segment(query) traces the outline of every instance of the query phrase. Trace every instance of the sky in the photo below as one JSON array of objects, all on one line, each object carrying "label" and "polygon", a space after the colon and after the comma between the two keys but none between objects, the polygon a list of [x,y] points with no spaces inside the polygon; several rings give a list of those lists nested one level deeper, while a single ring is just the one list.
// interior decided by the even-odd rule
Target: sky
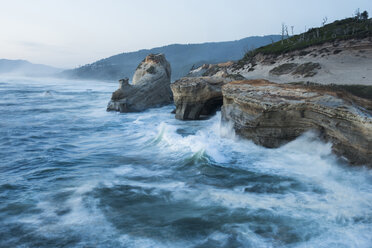
[{"label": "sky", "polygon": [[0,0],[0,58],[13,59],[25,59],[35,63],[45,64],[63,68],[72,68],[123,52],[128,52],[177,43],[185,44],[236,40],[250,36],[259,36],[280,33],[282,23],[294,27],[294,33],[302,33],[306,28],[320,26],[323,18],[327,16],[328,22],[352,16],[356,9],[367,10],[372,15],[372,0],[227,0]]}]

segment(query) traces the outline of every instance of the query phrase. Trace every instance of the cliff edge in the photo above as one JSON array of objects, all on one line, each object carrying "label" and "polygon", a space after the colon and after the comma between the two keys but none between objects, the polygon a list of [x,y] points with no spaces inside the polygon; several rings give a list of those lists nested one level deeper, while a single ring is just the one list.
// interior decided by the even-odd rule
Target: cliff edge
[{"label": "cliff edge", "polygon": [[246,80],[244,81],[235,81],[225,85],[222,88],[223,97],[222,118],[224,122],[231,122],[237,134],[252,140],[256,144],[271,148],[275,148],[292,140],[307,131],[314,130],[325,140],[332,142],[332,148],[335,153],[348,159],[351,164],[366,164],[372,167],[372,117],[371,112],[372,102],[352,95],[343,91],[330,90],[326,88],[308,87],[301,85],[278,84],[263,80]]}]

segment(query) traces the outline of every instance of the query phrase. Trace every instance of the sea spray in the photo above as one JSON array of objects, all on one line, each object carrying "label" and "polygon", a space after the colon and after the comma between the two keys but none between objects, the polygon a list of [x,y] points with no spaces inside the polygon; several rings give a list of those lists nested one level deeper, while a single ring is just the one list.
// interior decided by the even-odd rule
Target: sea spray
[{"label": "sea spray", "polygon": [[[220,113],[208,120],[183,122],[175,119],[170,113],[174,106],[151,109],[145,112],[123,114],[106,112],[106,103],[117,84],[98,82],[22,78],[1,80],[0,95],[0,143],[1,169],[0,178],[0,247],[84,247],[88,246],[111,247],[334,247],[369,247],[372,242],[372,174],[370,169],[362,167],[351,167],[331,152],[331,143],[323,143],[315,134],[307,133],[278,149],[269,149],[240,138],[234,134],[231,127],[221,125]],[[42,96],[45,91],[53,92],[53,97]]]}]

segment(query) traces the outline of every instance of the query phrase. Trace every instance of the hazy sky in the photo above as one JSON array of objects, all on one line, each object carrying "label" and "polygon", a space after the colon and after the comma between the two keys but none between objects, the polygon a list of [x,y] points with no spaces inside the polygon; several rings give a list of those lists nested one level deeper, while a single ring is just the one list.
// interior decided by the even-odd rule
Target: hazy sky
[{"label": "hazy sky", "polygon": [[357,8],[368,11],[372,15],[372,0],[366,0],[234,0],[0,0],[0,58],[17,59],[26,59],[32,62],[52,65],[65,68],[77,66],[119,53],[160,46],[175,43],[198,43],[210,41],[224,41],[240,39],[248,36],[274,34],[279,34],[282,21],[289,26],[294,26],[295,33],[302,32],[307,27],[320,26],[323,17],[327,16],[329,21],[351,16]]}]

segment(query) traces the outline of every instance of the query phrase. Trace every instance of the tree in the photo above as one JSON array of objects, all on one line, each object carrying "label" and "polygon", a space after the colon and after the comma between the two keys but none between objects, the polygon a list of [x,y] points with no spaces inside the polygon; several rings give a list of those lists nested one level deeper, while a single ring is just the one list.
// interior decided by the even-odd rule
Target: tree
[{"label": "tree", "polygon": [[322,26],[324,26],[326,23],[328,19],[327,17],[324,17],[322,22]]},{"label": "tree", "polygon": [[355,15],[355,19],[358,20],[360,20],[361,16],[360,9],[358,9],[360,8],[356,9],[354,15]]},{"label": "tree", "polygon": [[367,20],[369,16],[367,11],[365,11],[360,14],[361,19],[366,20]]},{"label": "tree", "polygon": [[285,25],[286,24],[282,23],[281,34],[281,43],[282,45],[284,41],[285,29]]},{"label": "tree", "polygon": [[285,32],[288,39],[289,37],[288,27],[286,24],[285,26]]}]

